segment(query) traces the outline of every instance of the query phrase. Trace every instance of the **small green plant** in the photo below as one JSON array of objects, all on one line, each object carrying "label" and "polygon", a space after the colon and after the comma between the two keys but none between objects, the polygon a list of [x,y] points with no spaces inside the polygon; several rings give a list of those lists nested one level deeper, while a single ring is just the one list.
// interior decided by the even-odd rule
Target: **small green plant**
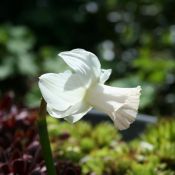
[{"label": "small green plant", "polygon": [[172,119],[165,120],[161,120],[155,125],[148,127],[145,133],[139,138],[135,139],[128,143],[122,141],[122,137],[114,128],[110,123],[101,123],[97,125],[92,127],[91,124],[84,121],[81,121],[74,125],[71,125],[66,122],[61,122],[56,119],[48,117],[48,126],[51,137],[52,142],[52,146],[56,156],[59,158],[77,163],[82,167],[82,174],[85,175],[92,173],[99,175],[107,174],[108,175],[116,174],[123,175],[155,175],[159,174],[164,175],[174,175],[175,169],[174,170],[175,164],[175,154],[174,150],[175,144],[175,121]]}]

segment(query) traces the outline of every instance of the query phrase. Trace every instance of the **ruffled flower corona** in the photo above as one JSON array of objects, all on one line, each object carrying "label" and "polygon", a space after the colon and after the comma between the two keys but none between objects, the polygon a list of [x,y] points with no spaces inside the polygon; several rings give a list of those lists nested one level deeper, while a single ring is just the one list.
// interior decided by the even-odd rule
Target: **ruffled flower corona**
[{"label": "ruffled flower corona", "polygon": [[120,130],[127,129],[131,123],[135,121],[139,104],[141,86],[137,86],[136,88],[121,88],[111,87],[103,84],[108,80],[111,73],[111,69],[101,69],[101,66],[97,56],[92,53],[82,49],[75,49],[70,51],[62,52],[59,55],[72,70],[73,71],[69,70],[62,73],[46,73],[39,77],[39,87],[41,91],[42,95],[45,100],[47,104],[47,110],[49,114],[53,117],[58,118],[63,118],[69,122],[73,123],[79,120],[93,108],[101,111],[107,114],[113,121],[116,127]]}]

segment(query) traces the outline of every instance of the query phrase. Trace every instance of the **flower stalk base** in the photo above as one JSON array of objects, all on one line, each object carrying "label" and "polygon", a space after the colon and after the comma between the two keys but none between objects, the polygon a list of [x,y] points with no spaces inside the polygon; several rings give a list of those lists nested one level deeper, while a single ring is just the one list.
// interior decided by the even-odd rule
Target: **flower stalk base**
[{"label": "flower stalk base", "polygon": [[48,132],[47,128],[46,115],[46,103],[43,98],[41,101],[39,112],[39,117],[37,123],[39,135],[41,147],[42,148],[42,152],[45,162],[47,170],[47,174],[50,175],[56,175],[56,171],[54,165],[54,161],[53,161],[51,149],[50,144]]}]

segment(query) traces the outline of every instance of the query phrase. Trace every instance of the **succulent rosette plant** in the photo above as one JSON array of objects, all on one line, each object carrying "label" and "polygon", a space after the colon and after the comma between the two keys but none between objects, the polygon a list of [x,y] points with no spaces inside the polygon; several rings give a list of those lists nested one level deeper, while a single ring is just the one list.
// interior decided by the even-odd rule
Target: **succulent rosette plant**
[{"label": "succulent rosette plant", "polygon": [[47,104],[47,110],[49,114],[53,117],[58,118],[63,118],[69,122],[73,123],[79,120],[89,111],[93,108],[102,111],[108,115],[113,121],[116,127],[120,130],[127,129],[130,125],[136,119],[139,103],[141,86],[133,88],[127,88],[111,87],[103,84],[108,80],[111,73],[111,69],[102,69],[99,61],[96,55],[92,53],[82,49],[74,49],[74,50],[62,52],[58,54],[65,62],[71,69],[66,71],[62,73],[48,73],[44,74],[39,77],[39,87],[41,91],[43,97]]}]

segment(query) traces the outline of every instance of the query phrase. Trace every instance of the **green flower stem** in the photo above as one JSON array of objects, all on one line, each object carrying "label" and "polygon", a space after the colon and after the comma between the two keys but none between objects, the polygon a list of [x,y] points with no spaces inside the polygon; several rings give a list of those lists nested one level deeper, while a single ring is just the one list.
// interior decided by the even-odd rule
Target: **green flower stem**
[{"label": "green flower stem", "polygon": [[45,162],[47,170],[47,174],[50,175],[56,175],[56,171],[54,165],[54,161],[53,161],[51,149],[50,144],[48,132],[47,128],[46,115],[47,114],[46,109],[46,103],[43,98],[42,98],[39,111],[39,117],[37,123],[39,132],[40,142],[42,148],[42,152]]}]

